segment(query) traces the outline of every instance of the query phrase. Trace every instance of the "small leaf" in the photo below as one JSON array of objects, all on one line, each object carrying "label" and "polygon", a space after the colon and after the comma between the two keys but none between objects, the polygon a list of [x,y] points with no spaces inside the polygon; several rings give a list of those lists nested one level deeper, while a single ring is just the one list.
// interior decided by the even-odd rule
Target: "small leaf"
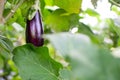
[{"label": "small leaf", "polygon": [[91,16],[95,17],[100,16],[98,15],[100,14],[95,11],[89,8],[84,12]]},{"label": "small leaf", "polygon": [[58,72],[60,68],[62,68],[61,64],[57,62],[50,58],[47,47],[34,47],[33,45],[27,44],[28,45],[24,45],[16,48],[13,50],[14,57],[13,55],[13,60],[18,68],[20,75],[21,76],[23,80],[41,80],[39,79],[44,80],[58,80],[58,76],[59,76]]},{"label": "small leaf", "polygon": [[0,35],[0,46],[6,50],[6,51],[11,52],[13,49],[13,45],[11,41],[3,36]]},{"label": "small leaf", "polygon": [[0,35],[0,53],[2,57],[6,59],[10,59],[10,53],[11,53],[13,49],[13,45],[11,41],[3,36]]}]

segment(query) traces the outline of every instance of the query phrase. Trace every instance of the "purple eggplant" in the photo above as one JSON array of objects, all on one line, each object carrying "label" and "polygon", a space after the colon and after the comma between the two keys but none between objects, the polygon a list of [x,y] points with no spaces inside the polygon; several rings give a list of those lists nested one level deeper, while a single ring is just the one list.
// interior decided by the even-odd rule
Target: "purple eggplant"
[{"label": "purple eggplant", "polygon": [[44,43],[44,39],[42,38],[43,32],[42,22],[41,17],[39,10],[37,10],[34,16],[31,20],[27,19],[26,32],[26,43],[31,43],[36,46],[42,46]]}]

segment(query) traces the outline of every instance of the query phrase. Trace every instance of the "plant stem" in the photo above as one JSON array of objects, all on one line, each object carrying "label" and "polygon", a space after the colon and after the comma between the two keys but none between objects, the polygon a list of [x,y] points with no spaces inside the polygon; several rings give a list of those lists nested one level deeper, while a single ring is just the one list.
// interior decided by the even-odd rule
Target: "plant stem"
[{"label": "plant stem", "polygon": [[36,10],[40,9],[39,6],[39,0],[35,0],[35,4],[33,6]]},{"label": "plant stem", "polygon": [[7,0],[0,0],[0,24],[4,24],[4,20],[3,15],[4,5],[6,1]]},{"label": "plant stem", "polygon": [[119,4],[112,0],[109,0],[110,3],[119,7],[120,7],[120,4]]},{"label": "plant stem", "polygon": [[10,13],[5,17],[5,21],[6,23],[8,19],[13,16],[13,15],[19,7],[25,0],[20,0],[20,1],[17,5],[12,8],[14,9],[11,9]]}]

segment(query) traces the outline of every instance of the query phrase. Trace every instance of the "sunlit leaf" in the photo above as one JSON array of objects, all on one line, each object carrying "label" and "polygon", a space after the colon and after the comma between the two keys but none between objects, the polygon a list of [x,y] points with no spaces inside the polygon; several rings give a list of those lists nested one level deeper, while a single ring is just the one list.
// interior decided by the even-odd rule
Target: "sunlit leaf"
[{"label": "sunlit leaf", "polygon": [[79,13],[81,9],[82,0],[54,0],[54,4],[65,10],[69,13]]},{"label": "sunlit leaf", "polygon": [[46,5],[53,6],[53,0],[44,0],[46,4]]},{"label": "sunlit leaf", "polygon": [[99,16],[99,15],[100,14],[95,11],[89,8],[84,12],[91,16],[95,17],[96,15],[96,17]]}]

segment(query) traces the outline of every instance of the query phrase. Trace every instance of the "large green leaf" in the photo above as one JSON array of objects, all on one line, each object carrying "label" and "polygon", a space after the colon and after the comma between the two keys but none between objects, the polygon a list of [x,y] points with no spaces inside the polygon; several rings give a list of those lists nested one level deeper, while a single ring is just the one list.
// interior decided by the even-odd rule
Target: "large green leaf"
[{"label": "large green leaf", "polygon": [[53,29],[55,31],[60,31],[58,32],[63,31],[68,31],[71,27],[75,27],[79,22],[80,17],[79,16],[78,14],[69,14],[71,15],[66,14],[65,15],[66,11],[62,9],[58,9],[54,11],[50,13],[51,12],[47,13],[49,12],[44,12],[49,14],[45,14],[47,15],[44,14],[45,17],[44,16],[44,21],[49,28],[50,26],[52,30]]},{"label": "large green leaf", "polygon": [[15,63],[18,68],[20,75],[22,78],[22,80],[57,80],[60,78],[56,77],[59,75],[58,72],[60,68],[62,68],[61,64],[60,64],[52,59],[51,59],[49,55],[48,50],[46,47],[34,47],[33,45],[27,44],[29,45],[25,45],[15,48],[13,51],[13,55],[14,53],[13,59]]},{"label": "large green leaf", "polygon": [[54,4],[65,10],[69,13],[79,13],[81,8],[82,0],[54,0]]},{"label": "large green leaf", "polygon": [[73,80],[72,77],[71,71],[67,69],[63,69],[61,70],[60,71],[60,76],[62,79],[63,80]]},{"label": "large green leaf", "polygon": [[120,75],[120,69],[118,65],[120,65],[119,61],[116,60],[107,49],[104,49],[97,46],[91,43],[91,42],[87,36],[80,34],[62,33],[61,34],[57,34],[47,35],[46,36],[51,42],[59,53],[63,55],[66,60],[67,61],[69,62],[71,69],[71,71],[72,72],[63,70],[64,71],[60,72],[63,79],[64,80],[64,78],[68,78],[65,80],[69,80],[69,77],[65,76],[65,72],[67,76],[67,74],[68,72],[71,76],[71,80],[119,80],[120,78],[119,73]]}]

